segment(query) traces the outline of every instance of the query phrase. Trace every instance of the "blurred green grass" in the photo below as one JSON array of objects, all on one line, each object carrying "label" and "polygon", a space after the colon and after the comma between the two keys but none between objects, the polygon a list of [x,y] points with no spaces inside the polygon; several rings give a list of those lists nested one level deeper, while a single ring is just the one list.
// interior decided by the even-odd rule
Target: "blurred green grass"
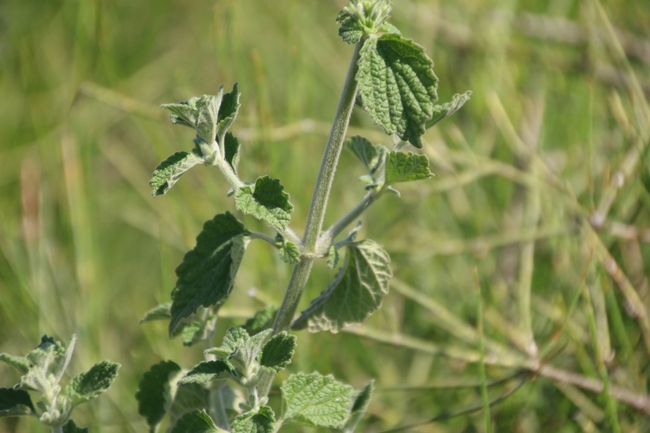
[{"label": "blurred green grass", "polygon": [[[397,1],[391,22],[424,47],[434,60],[443,103],[455,93],[471,89],[474,97],[459,113],[425,135],[425,151],[433,162],[434,180],[401,187],[402,198],[387,197],[366,215],[362,234],[383,244],[391,255],[397,280],[383,306],[362,329],[376,330],[378,338],[301,333],[293,370],[330,372],[358,387],[376,376],[378,388],[363,431],[378,431],[482,405],[478,380],[478,367],[467,354],[478,346],[453,320],[476,328],[476,290],[471,270],[477,268],[482,288],[486,339],[530,358],[640,394],[646,394],[649,358],[634,308],[618,291],[617,274],[602,251],[608,251],[637,292],[644,308],[650,308],[648,286],[650,198],[640,179],[648,173],[647,149],[650,126],[645,98],[650,94],[650,3],[632,0],[606,1],[605,12],[618,31],[613,38],[593,1]],[[168,300],[176,267],[206,220],[234,205],[225,196],[227,186],[214,170],[198,169],[185,176],[168,196],[151,200],[147,181],[155,165],[173,151],[191,147],[189,130],[170,126],[159,104],[217,91],[218,85],[240,82],[243,108],[233,129],[243,142],[242,175],[249,180],[266,173],[281,178],[295,205],[293,227],[303,228],[312,185],[352,48],[339,39],[334,19],[344,2],[323,0],[102,2],[96,0],[31,2],[7,0],[0,3],[0,334],[0,352],[24,354],[46,333],[66,341],[73,332],[80,338],[72,370],[79,371],[106,357],[124,365],[111,391],[75,416],[76,423],[103,432],[143,431],[134,396],[138,380],[151,364],[170,358],[189,368],[202,354],[166,337],[165,324],[137,325],[143,313],[158,302]],[[611,431],[617,422],[625,433],[649,431],[648,416],[619,401],[613,417],[607,398],[524,369],[526,381],[520,390],[491,409],[496,431],[554,432]],[[268,301],[279,304],[290,270],[269,248],[255,242],[249,247],[221,326],[222,332]],[[361,170],[349,153],[343,155],[327,220],[333,221],[362,198]],[[420,425],[412,431],[431,432],[483,431],[482,416],[474,413]],[[521,366],[504,366],[507,355],[486,367],[489,381],[515,375],[513,380],[490,388],[491,399],[505,394],[518,381]],[[397,335],[410,336],[438,346],[398,350],[375,341]],[[390,143],[362,112],[354,112],[352,127],[377,142]],[[316,268],[303,301],[306,305],[334,275],[321,265]],[[0,421],[1,431],[41,431],[33,420]],[[596,238],[587,222],[596,209],[606,218]],[[426,307],[427,301],[409,295],[414,291],[445,307],[449,316]],[[10,386],[18,377],[2,364],[0,385]],[[526,331],[530,325],[541,355],[535,354]],[[613,184],[622,166],[626,175],[622,187]],[[618,57],[614,41],[621,41],[628,57]]]}]

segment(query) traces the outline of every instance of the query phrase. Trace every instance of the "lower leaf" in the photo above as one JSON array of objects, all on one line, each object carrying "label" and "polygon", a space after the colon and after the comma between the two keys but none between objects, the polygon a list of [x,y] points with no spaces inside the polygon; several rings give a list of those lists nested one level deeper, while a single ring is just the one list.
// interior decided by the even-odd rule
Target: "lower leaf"
[{"label": "lower leaf", "polygon": [[172,335],[182,319],[191,315],[201,306],[206,307],[222,303],[229,295],[234,284],[234,279],[242,259],[247,243],[245,236],[248,232],[242,223],[232,213],[228,213],[216,215],[213,219],[205,223],[202,231],[197,238],[196,247],[185,255],[183,261],[176,270],[178,281],[172,292],[171,320],[168,328]]},{"label": "lower leaf", "polygon": [[336,276],[333,282],[310,305],[293,324],[292,328],[298,330],[307,328],[311,332],[328,330],[335,333],[351,323],[360,323],[368,316],[380,307],[383,298],[388,292],[388,282],[392,276],[390,265],[390,258],[381,246],[372,240],[365,240],[349,245],[345,263]]},{"label": "lower leaf", "polygon": [[281,389],[286,409],[284,416],[284,422],[293,422],[305,425],[319,427],[340,428],[348,416],[352,405],[352,396],[353,390],[351,386],[338,382],[331,375],[323,376],[318,373],[307,374],[299,373],[289,377],[282,385]]},{"label": "lower leaf", "polygon": [[27,391],[8,388],[0,388],[0,417],[30,416],[34,414],[34,408],[30,397]]},{"label": "lower leaf", "polygon": [[351,410],[350,415],[345,424],[341,430],[341,433],[353,433],[357,425],[365,413],[370,402],[374,388],[374,380],[371,380],[356,397]]},{"label": "lower leaf", "polygon": [[205,411],[201,410],[194,410],[196,411],[189,412],[182,416],[176,423],[170,433],[226,433],[225,431],[217,427]]},{"label": "lower leaf", "polygon": [[180,178],[184,173],[196,165],[204,162],[203,158],[192,153],[184,152],[176,152],[160,164],[153,173],[149,184],[152,188],[152,196],[165,194]]},{"label": "lower leaf", "polygon": [[271,408],[267,406],[261,406],[257,412],[251,412],[237,416],[233,422],[231,433],[273,433],[275,426],[275,415]]},{"label": "lower leaf", "polygon": [[117,372],[120,367],[120,364],[108,361],[103,361],[96,364],[89,370],[75,376],[67,386],[65,392],[73,406],[77,405],[97,397],[108,389],[113,381],[117,376]]},{"label": "lower leaf", "polygon": [[88,428],[79,428],[71,418],[63,427],[63,433],[88,433]]},{"label": "lower leaf", "polygon": [[435,105],[433,111],[433,117],[427,121],[425,125],[427,129],[432,127],[443,120],[452,115],[462,107],[470,98],[472,93],[471,91],[468,91],[463,94],[455,94],[450,102],[445,103],[441,105]]},{"label": "lower leaf", "polygon": [[163,361],[151,367],[149,371],[145,373],[139,384],[136,396],[138,403],[138,412],[141,416],[145,417],[151,432],[155,431],[158,425],[164,417],[167,411],[167,402],[171,400],[170,382],[181,371],[181,367],[173,361]]}]

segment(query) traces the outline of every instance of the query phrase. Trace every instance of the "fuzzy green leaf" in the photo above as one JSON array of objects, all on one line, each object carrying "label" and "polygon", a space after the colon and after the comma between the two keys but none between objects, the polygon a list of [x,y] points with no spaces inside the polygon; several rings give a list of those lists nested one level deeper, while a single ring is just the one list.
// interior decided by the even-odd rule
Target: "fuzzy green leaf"
[{"label": "fuzzy green leaf", "polygon": [[273,179],[267,176],[262,176],[256,180],[255,185],[246,185],[239,188],[235,191],[235,201],[237,209],[258,219],[265,221],[278,231],[285,230],[290,221],[293,207],[289,201],[289,194],[284,192],[284,188],[278,179]]},{"label": "fuzzy green leaf", "polygon": [[238,89],[238,83],[235,83],[231,92],[224,94],[218,114],[217,131],[217,136],[219,141],[223,140],[227,132],[236,118],[241,105],[239,101],[241,94]]},{"label": "fuzzy green leaf", "polygon": [[4,362],[10,365],[18,370],[22,374],[26,374],[29,370],[31,365],[27,358],[14,356],[4,353],[0,353],[0,361]]},{"label": "fuzzy green leaf", "polygon": [[173,400],[169,402],[167,408],[170,418],[170,425],[175,425],[180,418],[187,413],[192,411],[199,410],[208,409],[210,404],[210,391],[201,385],[192,383],[181,385],[174,381],[172,389]]},{"label": "fuzzy green leaf", "polygon": [[225,158],[228,163],[232,168],[236,174],[240,157],[240,144],[238,140],[232,133],[228,132],[225,136]]},{"label": "fuzzy green leaf", "polygon": [[196,165],[206,162],[203,157],[197,155],[194,150],[192,153],[182,151],[175,153],[160,164],[154,171],[149,184],[152,188],[151,196],[163,195],[167,193],[183,174]]},{"label": "fuzzy green leaf", "polygon": [[35,414],[34,408],[30,397],[27,391],[8,388],[0,388],[0,417],[5,417],[26,416]]},{"label": "fuzzy green leaf", "polygon": [[230,367],[223,361],[218,360],[216,361],[208,361],[199,363],[181,379],[179,380],[178,384],[181,385],[193,383],[199,384],[205,386],[214,381],[230,377]]},{"label": "fuzzy green leaf", "polygon": [[241,385],[248,386],[259,378],[258,374],[260,371],[260,364],[259,360],[261,356],[262,347],[272,330],[268,329],[257,334],[251,337],[247,341],[240,343],[236,349],[231,354],[228,358],[228,363],[234,367],[236,379]]},{"label": "fuzzy green leaf", "polygon": [[420,154],[397,152],[391,151],[388,156],[386,164],[385,181],[388,184],[413,181],[430,178],[432,174],[429,169],[429,162],[427,156]]},{"label": "fuzzy green leaf", "polygon": [[263,309],[255,313],[253,317],[247,320],[243,326],[244,330],[250,335],[255,335],[273,326],[273,323],[277,314],[278,309],[276,306],[268,305]]},{"label": "fuzzy green leaf", "polygon": [[377,38],[370,38],[361,49],[357,79],[363,108],[371,117],[375,123],[383,127],[387,134],[396,134],[403,140],[408,141],[416,147],[422,148],[421,136],[425,131],[425,123],[434,115],[434,103],[437,99],[437,90],[438,80],[433,71],[433,62],[419,45],[397,34],[389,33]]},{"label": "fuzzy green leaf", "polygon": [[171,314],[172,318],[168,327],[171,335],[182,319],[191,315],[201,306],[207,307],[224,302],[232,290],[236,273],[243,258],[246,242],[244,237],[248,232],[242,223],[228,211],[226,214],[220,214],[204,224],[203,229],[197,238],[197,246],[186,254],[181,264],[176,269],[178,280],[171,294],[172,300]]},{"label": "fuzzy green leaf", "polygon": [[227,363],[231,368],[233,377],[241,384],[245,386],[249,385],[252,381],[257,380],[260,368],[259,359],[261,356],[261,350],[272,329],[268,329],[250,337],[242,327],[237,328],[230,328],[227,332],[220,347],[206,350],[205,353],[214,355]]},{"label": "fuzzy green leaf", "polygon": [[350,414],[343,427],[340,433],[353,433],[356,427],[365,413],[370,402],[374,389],[374,380],[371,380],[356,397],[353,404]]},{"label": "fuzzy green leaf", "polygon": [[88,433],[88,428],[79,428],[71,418],[63,427],[63,433]]},{"label": "fuzzy green leaf", "polygon": [[70,383],[66,386],[65,392],[73,406],[77,405],[97,397],[108,389],[117,376],[117,372],[120,367],[120,364],[108,361],[103,361],[96,364],[88,370],[75,376]]},{"label": "fuzzy green leaf", "polygon": [[151,432],[154,432],[166,413],[166,408],[167,402],[171,400],[170,389],[170,384],[175,376],[177,376],[181,370],[180,366],[172,361],[164,361],[152,366],[149,371],[144,374],[139,384],[136,396],[138,403],[138,412],[141,416],[145,417]]},{"label": "fuzzy green leaf", "polygon": [[150,321],[163,320],[169,320],[171,317],[171,311],[170,313],[172,302],[160,304],[146,312],[140,321],[142,323]]},{"label": "fuzzy green leaf", "polygon": [[334,244],[332,244],[329,249],[327,261],[327,268],[329,269],[333,269],[337,266],[339,259],[339,255],[338,250]]},{"label": "fuzzy green leaf", "polygon": [[347,19],[342,22],[338,32],[341,37],[345,42],[349,44],[353,44],[359,41],[364,34],[364,29],[362,25],[356,20],[351,19]]},{"label": "fuzzy green leaf", "polygon": [[348,416],[352,403],[353,390],[351,386],[336,381],[331,375],[323,376],[318,373],[307,374],[299,373],[289,377],[280,388],[285,402],[286,411],[284,417],[285,422],[293,422],[309,426],[339,428]]},{"label": "fuzzy green leaf", "polygon": [[267,341],[262,349],[260,361],[261,366],[275,373],[279,372],[292,362],[291,360],[295,352],[297,337],[284,332],[282,332],[277,334]]},{"label": "fuzzy green leaf", "polygon": [[189,347],[199,342],[204,341],[207,337],[207,332],[205,322],[193,321],[183,325],[178,326],[183,326],[182,333],[182,342],[184,346]]},{"label": "fuzzy green leaf", "polygon": [[233,420],[231,433],[273,433],[275,425],[275,416],[273,410],[267,406],[261,406],[257,412],[249,412],[238,416]]},{"label": "fuzzy green leaf", "polygon": [[219,347],[209,349],[205,351],[205,353],[214,355],[221,359],[226,359],[236,350],[242,345],[249,341],[250,339],[249,335],[246,330],[240,327],[231,327],[226,332],[222,341],[222,345]]},{"label": "fuzzy green leaf", "polygon": [[284,241],[284,243],[280,246],[279,250],[279,254],[282,261],[290,265],[298,263],[300,260],[301,253],[298,247],[294,242],[288,241]]},{"label": "fuzzy green leaf", "polygon": [[371,240],[364,240],[347,245],[347,253],[344,265],[340,269],[334,280],[310,305],[293,324],[292,328],[298,330],[307,328],[311,332],[328,330],[335,333],[351,323],[360,323],[368,316],[380,307],[382,299],[388,292],[388,283],[392,275],[390,267],[390,257],[380,245]]},{"label": "fuzzy green leaf", "polygon": [[213,421],[204,410],[194,410],[183,415],[176,423],[170,433],[222,433],[224,431],[216,426]]},{"label": "fuzzy green leaf", "polygon": [[401,35],[401,31],[394,25],[386,22],[381,26],[380,31],[384,33],[392,33],[396,34]]},{"label": "fuzzy green leaf", "polygon": [[196,130],[197,136],[207,143],[213,143],[217,137],[217,126],[218,116],[223,97],[224,85],[219,88],[217,95],[204,95],[200,97],[194,97],[188,100],[177,103],[160,105],[161,107],[170,111],[170,119],[173,124],[180,124],[191,127]]},{"label": "fuzzy green leaf", "polygon": [[434,113],[432,118],[426,122],[426,127],[427,129],[432,127],[436,124],[448,117],[449,117],[459,110],[470,98],[472,93],[471,91],[468,91],[463,94],[455,94],[450,102],[445,103],[441,105],[434,105]]},{"label": "fuzzy green leaf", "polygon": [[373,176],[380,167],[384,164],[388,150],[385,146],[379,145],[375,145],[366,139],[360,136],[356,136],[347,141],[347,148],[351,150],[364,165],[371,176]]}]

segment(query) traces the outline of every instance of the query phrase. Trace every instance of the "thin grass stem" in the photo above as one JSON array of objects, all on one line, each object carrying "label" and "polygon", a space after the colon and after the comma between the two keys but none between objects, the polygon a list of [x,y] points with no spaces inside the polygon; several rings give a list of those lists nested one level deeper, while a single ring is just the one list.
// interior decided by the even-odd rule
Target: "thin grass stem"
[{"label": "thin grass stem", "polygon": [[477,303],[477,323],[478,345],[480,358],[479,361],[479,374],[481,385],[480,389],[483,405],[483,413],[486,433],[492,433],[492,423],[490,411],[490,404],[488,391],[487,376],[485,366],[484,336],[483,327],[483,307],[480,282],[478,276],[478,271],[475,266],[473,273],[476,289]]}]

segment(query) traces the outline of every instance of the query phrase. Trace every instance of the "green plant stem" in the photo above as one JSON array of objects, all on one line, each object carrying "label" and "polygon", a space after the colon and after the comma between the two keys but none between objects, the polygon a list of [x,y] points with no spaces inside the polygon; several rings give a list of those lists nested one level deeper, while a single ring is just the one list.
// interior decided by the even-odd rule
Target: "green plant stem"
[{"label": "green plant stem", "polygon": [[210,391],[210,414],[214,421],[217,426],[226,430],[229,431],[231,428],[225,408],[221,391],[221,387]]},{"label": "green plant stem", "polygon": [[483,328],[483,310],[481,290],[478,276],[478,272],[475,267],[473,271],[477,294],[477,322],[478,344],[480,360],[479,361],[479,372],[481,383],[481,393],[483,405],[483,411],[485,426],[485,431],[488,433],[492,433],[492,423],[490,411],[490,405],[488,392],[487,377],[485,365],[484,329]]},{"label": "green plant stem", "polygon": [[55,426],[57,427],[52,427],[52,433],[63,433],[63,426]]},{"label": "green plant stem", "polygon": [[295,266],[283,301],[278,311],[273,330],[273,335],[289,329],[308,279],[313,263],[316,244],[321,230],[332,183],[345,138],[347,129],[357,93],[358,84],[355,77],[358,67],[359,53],[365,39],[363,39],[356,44],[331,131],[322,161],[311,202],[306,224],[305,233],[303,239],[303,255],[300,262]]},{"label": "green plant stem", "polygon": [[[210,390],[209,398],[210,402],[210,413],[212,418],[218,427],[223,428],[229,431],[231,427],[228,418],[223,401],[221,391],[221,387]],[[205,310],[206,315],[211,314],[213,318],[207,321],[207,337],[204,341],[204,351],[205,351],[214,347],[214,337],[216,333],[217,313],[213,307]],[[216,359],[215,355],[207,354],[205,355],[206,361],[210,361]]]},{"label": "green plant stem", "polygon": [[358,87],[356,76],[360,51],[366,38],[362,38],[355,46],[355,50],[350,65],[330,134],[314,189],[307,219],[304,237],[304,245],[306,253],[313,253],[321,230],[333,180],[345,138],[351,114],[353,110]]},{"label": "green plant stem", "polygon": [[271,244],[272,245],[276,245],[276,240],[270,236],[267,235],[263,233],[257,232],[251,232],[248,236],[252,239],[260,239],[265,241]]},{"label": "green plant stem", "polygon": [[[603,388],[602,393],[606,402],[607,413],[609,420],[612,432],[617,433],[621,433],[621,429],[619,424],[616,407],[616,403],[610,392],[610,383],[609,376],[605,362],[605,357],[609,355],[604,353],[601,345],[603,340],[600,335],[602,327],[599,328],[597,315],[604,306],[599,306],[597,300],[595,303],[592,294],[598,290],[583,286],[582,290],[587,306],[586,310],[588,323],[596,356],[596,364],[603,383]],[[598,294],[602,297],[602,291]],[[609,340],[606,345],[609,347]],[[603,298],[602,303],[605,303]]]},{"label": "green plant stem", "polygon": [[[302,243],[303,248],[300,262],[294,268],[282,303],[277,314],[273,329],[273,335],[280,332],[289,330],[303,292],[309,278],[315,257],[317,242],[321,231],[331,187],[342,148],[344,143],[351,114],[354,107],[358,86],[356,79],[359,56],[365,37],[356,44],[340,99],[321,164],[313,193]],[[262,377],[257,387],[259,397],[268,395],[274,375],[266,372]]]},{"label": "green plant stem", "polygon": [[226,179],[231,186],[235,189],[239,188],[245,184],[239,179],[239,178],[230,165],[225,159],[225,155],[223,153],[216,158],[214,163],[219,169]]},{"label": "green plant stem", "polygon": [[378,191],[370,191],[351,211],[330,227],[322,234],[318,240],[316,251],[326,251],[334,238],[339,234],[350,224],[361,215],[376,201],[384,194],[385,190],[384,187]]}]

